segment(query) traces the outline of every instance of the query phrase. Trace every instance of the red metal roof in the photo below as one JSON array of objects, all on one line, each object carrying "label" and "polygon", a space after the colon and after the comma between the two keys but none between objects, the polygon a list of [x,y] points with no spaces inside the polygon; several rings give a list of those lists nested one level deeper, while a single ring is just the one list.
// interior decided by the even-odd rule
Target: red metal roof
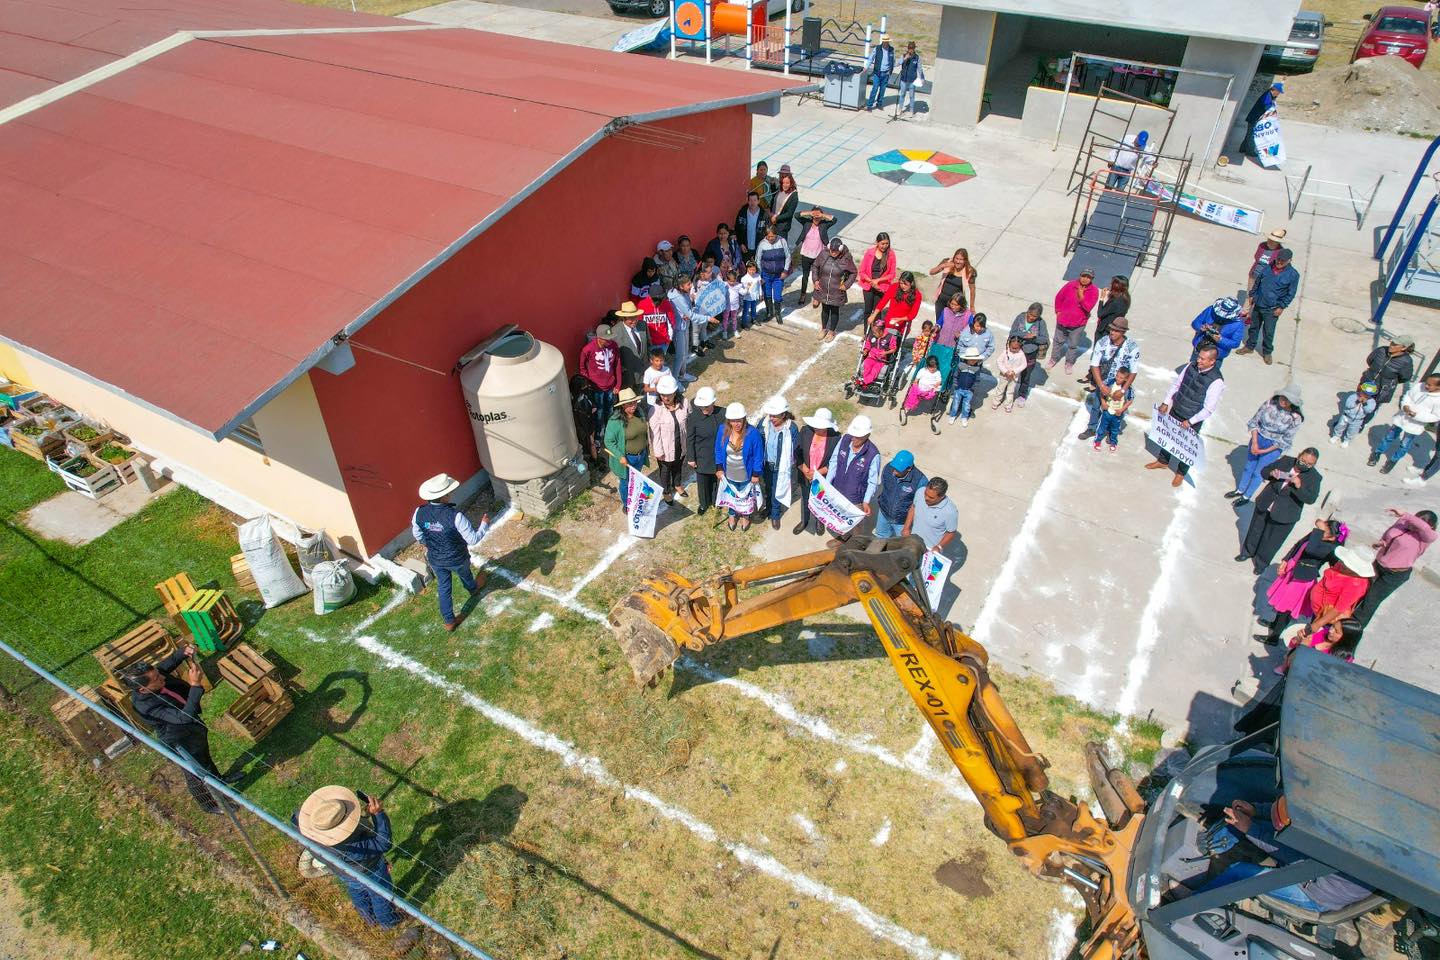
[{"label": "red metal roof", "polygon": [[[65,365],[211,435],[223,435],[317,359],[337,333],[357,329],[411,283],[603,134],[615,117],[646,119],[772,96],[792,83],[776,76],[725,70],[459,29],[197,38],[0,125],[0,338]],[[184,18],[97,24],[86,13],[57,6],[53,21],[19,25],[55,47],[16,43],[9,8],[40,8],[0,0],[0,93],[25,86],[16,76],[55,84],[164,35]],[[209,29],[221,7],[199,2],[168,8],[188,15],[191,27]],[[357,23],[334,11],[279,5],[289,12]],[[14,49],[31,52],[23,65],[6,56]],[[712,99],[697,105],[695,89]]]}]

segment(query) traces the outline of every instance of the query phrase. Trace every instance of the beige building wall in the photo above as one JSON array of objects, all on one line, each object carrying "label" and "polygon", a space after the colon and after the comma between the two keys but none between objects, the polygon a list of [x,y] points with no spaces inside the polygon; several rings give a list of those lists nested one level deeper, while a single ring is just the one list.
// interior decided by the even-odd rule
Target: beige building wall
[{"label": "beige building wall", "polygon": [[[242,516],[251,517],[266,512],[297,525],[325,529],[334,547],[361,557],[366,553],[309,377],[302,377],[258,412],[253,421],[265,449],[264,454],[233,440],[216,441],[28,353],[23,359],[23,379],[67,405],[128,435],[137,447],[156,458],[156,467],[173,479]],[[0,345],[0,371],[13,359]]]},{"label": "beige building wall", "polygon": [[0,376],[17,383],[27,384],[30,382],[19,353],[12,347],[4,343],[0,343]]}]

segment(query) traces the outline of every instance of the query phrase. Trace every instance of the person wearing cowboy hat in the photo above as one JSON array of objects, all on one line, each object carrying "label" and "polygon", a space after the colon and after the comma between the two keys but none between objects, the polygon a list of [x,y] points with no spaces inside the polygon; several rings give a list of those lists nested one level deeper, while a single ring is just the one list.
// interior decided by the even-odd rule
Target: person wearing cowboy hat
[{"label": "person wearing cowboy hat", "polygon": [[695,471],[698,497],[697,514],[702,516],[714,505],[717,492],[717,466],[715,458],[716,441],[725,419],[716,404],[716,394],[712,387],[700,387],[694,397],[686,417],[685,452],[689,458],[686,462]]},{"label": "person wearing cowboy hat", "polygon": [[763,408],[763,418],[760,426],[765,445],[765,461],[763,475],[765,494],[769,504],[770,522],[773,529],[780,529],[780,518],[793,500],[795,488],[793,481],[796,453],[799,449],[799,431],[785,397],[776,396],[767,401]]},{"label": "person wearing cowboy hat", "polygon": [[648,329],[640,322],[644,312],[632,301],[625,301],[613,314],[622,322],[611,329],[619,352],[621,372],[619,386],[627,386],[638,392],[642,390],[644,373],[650,364],[649,357],[651,346]]},{"label": "person wearing cowboy hat", "polygon": [[870,438],[873,428],[870,418],[862,414],[853,418],[842,439],[837,445],[828,464],[828,480],[834,488],[853,504],[861,508],[866,516],[873,515],[872,505],[880,484],[881,462],[880,452]]},{"label": "person wearing cowboy hat", "polygon": [[644,470],[648,462],[648,426],[645,417],[638,412],[642,397],[640,393],[627,386],[620,393],[604,434],[604,445],[611,472],[616,476],[620,502],[623,510],[627,508],[628,473],[630,469]]},{"label": "person wearing cowboy hat", "polygon": [[[196,659],[197,649],[192,643],[155,663],[144,661],[133,664],[125,670],[125,679],[131,690],[130,699],[136,715],[154,730],[156,738],[166,745],[188,754],[200,768],[229,784],[237,783],[242,775],[239,771],[222,777],[211,756],[208,741],[208,728],[201,718],[201,699],[204,693],[202,669]],[[207,813],[220,813],[218,803],[203,781],[185,769],[184,774],[187,788],[198,806]],[[174,675],[182,663],[188,663],[182,677]]]},{"label": "person wearing cowboy hat", "polygon": [[377,886],[392,893],[391,899],[379,895],[363,884],[343,873],[339,875],[357,912],[367,923],[386,929],[396,927],[403,919],[393,906],[393,883],[386,855],[393,847],[391,822],[378,798],[366,796],[344,786],[328,785],[309,794],[291,821],[305,838],[329,848],[335,856],[363,874]]},{"label": "person wearing cowboy hat", "polygon": [[472,573],[470,556],[468,548],[479,545],[489,528],[489,514],[483,515],[478,529],[448,497],[461,485],[447,473],[441,473],[425,481],[418,491],[423,502],[412,515],[411,531],[416,541],[425,547],[427,563],[435,575],[440,615],[447,631],[454,631],[465,614],[457,619],[452,608],[452,574],[456,574],[473,599],[485,582],[483,570],[478,578]]},{"label": "person wearing cowboy hat", "polygon": [[[800,519],[792,532],[797,535],[809,529],[812,516],[809,509],[809,487],[815,478],[828,475],[829,463],[840,440],[839,428],[830,409],[826,407],[818,407],[812,415],[804,418],[795,455],[796,471],[794,482],[800,493]],[[816,533],[822,533],[824,529],[817,524]]]},{"label": "person wearing cowboy hat", "polygon": [[1282,227],[1270,231],[1262,241],[1257,246],[1249,275],[1252,283],[1259,272],[1268,266],[1280,249],[1284,248],[1284,242],[1288,231]]},{"label": "person wearing cowboy hat", "polygon": [[891,43],[888,33],[882,33],[879,39],[879,44],[871,50],[864,66],[870,72],[873,85],[867,100],[866,111],[873,110],[877,105],[883,107],[883,99],[896,63],[895,51]]},{"label": "person wearing cowboy hat", "polygon": [[1113,319],[1104,339],[1098,339],[1090,354],[1088,383],[1090,388],[1085,401],[1089,416],[1086,429],[1080,433],[1078,439],[1087,440],[1096,436],[1102,412],[1102,401],[1110,396],[1116,384],[1116,378],[1120,369],[1137,370],[1140,360],[1140,348],[1138,342],[1128,336],[1128,318],[1122,316]]},{"label": "person wearing cowboy hat", "polygon": [[1246,331],[1245,319],[1241,314],[1241,304],[1233,298],[1222,296],[1204,310],[1190,323],[1195,335],[1192,340],[1192,362],[1198,349],[1207,343],[1214,345],[1218,351],[1217,364],[1221,364],[1228,355],[1243,342]]},{"label": "person wearing cowboy hat", "polygon": [[949,423],[954,423],[958,417],[963,417],[962,427],[968,427],[972,418],[972,404],[976,386],[983,371],[981,350],[973,345],[966,348],[959,358],[959,362],[953,364],[950,379],[951,402],[949,408]]}]

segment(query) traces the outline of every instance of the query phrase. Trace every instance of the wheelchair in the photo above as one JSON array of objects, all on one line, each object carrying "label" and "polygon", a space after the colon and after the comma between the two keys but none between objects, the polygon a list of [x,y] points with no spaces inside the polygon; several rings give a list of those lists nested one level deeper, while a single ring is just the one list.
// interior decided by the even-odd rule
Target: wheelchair
[{"label": "wheelchair", "polygon": [[888,402],[891,407],[895,407],[897,394],[904,386],[900,381],[899,369],[902,350],[898,347],[879,376],[868,385],[862,385],[861,381],[865,357],[865,347],[863,341],[853,376],[845,383],[844,390],[846,399],[856,398],[862,405],[883,406]]},{"label": "wheelchair", "polygon": [[951,397],[951,392],[948,386],[943,387],[934,397],[920,401],[914,412],[907,411],[904,406],[904,398],[910,386],[907,382],[899,392],[899,405],[898,416],[900,424],[904,427],[911,418],[928,418],[931,432],[936,435],[941,434],[940,423],[941,419],[948,407]]}]

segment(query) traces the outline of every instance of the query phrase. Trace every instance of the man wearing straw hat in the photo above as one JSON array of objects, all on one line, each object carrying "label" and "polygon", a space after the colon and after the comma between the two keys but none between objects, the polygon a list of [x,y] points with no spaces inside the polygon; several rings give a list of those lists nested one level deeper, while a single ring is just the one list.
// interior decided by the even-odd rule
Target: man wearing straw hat
[{"label": "man wearing straw hat", "polygon": [[340,878],[356,910],[366,922],[387,929],[398,925],[402,918],[393,905],[393,886],[389,864],[384,857],[392,849],[391,823],[378,798],[366,797],[344,786],[330,785],[316,790],[305,800],[292,821],[304,837],[331,849],[332,853],[391,895],[387,898],[376,893],[357,880],[342,874]]},{"label": "man wearing straw hat", "polygon": [[877,105],[883,106],[884,95],[895,66],[895,51],[891,43],[888,33],[881,33],[878,46],[871,50],[865,66],[871,73],[873,84],[867,101],[866,110],[873,110]]},{"label": "man wearing straw hat", "polygon": [[627,301],[613,314],[623,322],[612,328],[614,341],[619,350],[621,370],[620,386],[633,388],[637,393],[643,391],[643,376],[650,363],[649,357],[651,348],[648,331],[640,322],[643,312],[634,302]]},{"label": "man wearing straw hat", "polygon": [[478,579],[472,572],[468,547],[479,545],[489,527],[489,516],[484,515],[478,530],[448,497],[461,485],[452,476],[442,473],[427,480],[419,489],[419,496],[424,502],[412,515],[412,533],[416,541],[425,547],[428,564],[435,575],[440,613],[447,631],[454,631],[459,624],[452,607],[452,573],[456,575],[472,597],[476,596],[484,582],[483,571]]}]

